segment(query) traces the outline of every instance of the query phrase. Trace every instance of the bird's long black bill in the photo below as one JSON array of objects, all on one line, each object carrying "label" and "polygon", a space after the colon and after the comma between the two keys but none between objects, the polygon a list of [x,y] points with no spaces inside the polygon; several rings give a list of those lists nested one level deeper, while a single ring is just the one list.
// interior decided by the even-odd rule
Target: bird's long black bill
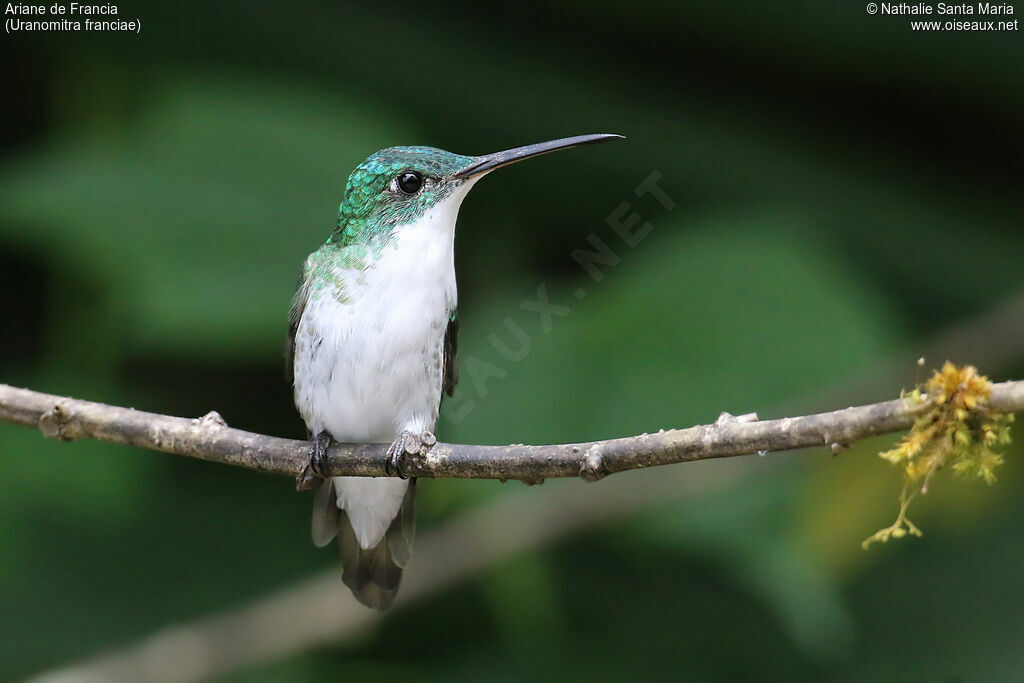
[{"label": "bird's long black bill", "polygon": [[478,157],[468,165],[454,174],[454,179],[467,179],[525,159],[560,150],[625,137],[617,134],[590,134],[564,138],[525,146]]}]

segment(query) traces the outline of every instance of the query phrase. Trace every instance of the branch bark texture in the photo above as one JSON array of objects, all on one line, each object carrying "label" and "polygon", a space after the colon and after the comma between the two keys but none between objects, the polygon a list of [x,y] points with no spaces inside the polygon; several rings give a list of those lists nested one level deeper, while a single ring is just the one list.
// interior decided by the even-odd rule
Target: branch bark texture
[{"label": "branch bark texture", "polygon": [[[581,477],[591,481],[622,471],[690,461],[810,447],[826,447],[836,452],[859,439],[909,429],[919,408],[907,400],[900,399],[797,417],[757,421],[753,415],[734,418],[725,414],[716,423],[602,441],[533,446],[523,445],[491,446],[438,443],[428,450],[408,456],[405,474],[416,477],[513,479],[534,482],[553,477]],[[67,440],[89,438],[197,458],[275,474],[297,476],[308,463],[309,442],[256,434],[228,427],[216,412],[193,420],[42,393],[0,384],[0,420],[39,429],[45,436]],[[327,475],[384,476],[385,444],[338,444],[329,449]],[[1005,412],[1024,412],[1024,381],[1011,381],[993,385],[990,408]]]}]

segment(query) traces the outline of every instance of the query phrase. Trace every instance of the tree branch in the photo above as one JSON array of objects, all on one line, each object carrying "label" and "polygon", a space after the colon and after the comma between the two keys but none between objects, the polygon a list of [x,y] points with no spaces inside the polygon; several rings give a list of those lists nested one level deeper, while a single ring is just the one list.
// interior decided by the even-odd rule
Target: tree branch
[{"label": "tree branch", "polygon": [[[921,407],[900,399],[798,417],[759,421],[753,415],[734,418],[725,414],[716,423],[603,441],[537,446],[490,446],[437,443],[428,452],[408,457],[406,475],[415,477],[513,479],[533,482],[552,477],[580,477],[593,481],[616,472],[675,463],[818,446],[836,451],[860,439],[908,429]],[[90,438],[192,457],[276,474],[297,476],[308,462],[309,442],[267,436],[229,428],[216,412],[197,419],[174,417],[47,394],[0,384],[0,421],[38,428],[45,436],[67,440]],[[386,444],[338,444],[329,449],[327,475],[383,476]],[[993,385],[990,408],[1004,412],[1024,412],[1024,381],[1008,381]]]},{"label": "tree branch", "polygon": [[[362,608],[339,581],[335,567],[220,612],[177,624],[31,679],[40,683],[133,682],[148,679],[179,683],[229,674],[362,634],[380,621],[382,613]],[[510,490],[421,535],[417,543],[417,571],[409,574],[391,613],[514,554],[542,546],[587,527],[619,519],[698,493],[704,494],[764,471],[763,467],[754,469],[719,463],[714,467],[677,468],[669,472],[642,471],[629,478],[616,478],[606,483],[597,497],[583,487],[560,487],[556,496],[535,488]],[[870,370],[834,387],[815,390],[814,395],[787,402],[791,413],[803,406],[825,403],[848,403],[878,394],[903,377],[913,358],[971,358],[992,372],[1017,366],[1022,349],[1015,341],[1024,336],[1024,294],[1021,290],[979,316],[961,321],[935,338],[872,363]],[[785,467],[793,463],[777,459],[772,464]]]}]

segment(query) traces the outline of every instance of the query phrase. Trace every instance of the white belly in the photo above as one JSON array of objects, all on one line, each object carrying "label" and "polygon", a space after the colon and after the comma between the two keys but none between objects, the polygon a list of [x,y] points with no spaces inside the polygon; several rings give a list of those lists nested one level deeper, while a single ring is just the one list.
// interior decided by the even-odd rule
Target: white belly
[{"label": "white belly", "polygon": [[360,442],[390,442],[404,429],[416,432],[435,428],[442,387],[443,340],[448,316],[442,294],[436,286],[434,292],[412,291],[403,296],[382,297],[367,295],[349,303],[340,303],[331,292],[324,292],[319,299],[308,303],[296,335],[295,360],[295,388],[297,405],[312,433],[326,429],[337,441]]},{"label": "white belly", "polygon": [[[296,404],[312,435],[327,430],[337,442],[392,442],[403,429],[416,433],[435,428],[442,393],[444,337],[450,314],[456,304],[452,237],[437,234],[436,217],[429,214],[419,222],[396,230],[391,243],[366,270],[338,272],[344,288],[328,284],[310,293],[295,336],[294,374]],[[398,514],[408,482],[394,478],[337,477],[338,505],[346,510],[361,546],[368,549],[379,543],[392,519]]]}]

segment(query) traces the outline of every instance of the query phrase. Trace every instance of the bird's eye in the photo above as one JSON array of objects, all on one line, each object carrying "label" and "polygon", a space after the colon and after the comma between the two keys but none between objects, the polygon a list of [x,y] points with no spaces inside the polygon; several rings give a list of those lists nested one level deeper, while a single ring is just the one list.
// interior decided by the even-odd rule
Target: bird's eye
[{"label": "bird's eye", "polygon": [[397,178],[397,184],[399,188],[403,193],[411,195],[416,193],[421,189],[423,182],[423,177],[420,173],[412,171],[407,171],[400,174]]}]

